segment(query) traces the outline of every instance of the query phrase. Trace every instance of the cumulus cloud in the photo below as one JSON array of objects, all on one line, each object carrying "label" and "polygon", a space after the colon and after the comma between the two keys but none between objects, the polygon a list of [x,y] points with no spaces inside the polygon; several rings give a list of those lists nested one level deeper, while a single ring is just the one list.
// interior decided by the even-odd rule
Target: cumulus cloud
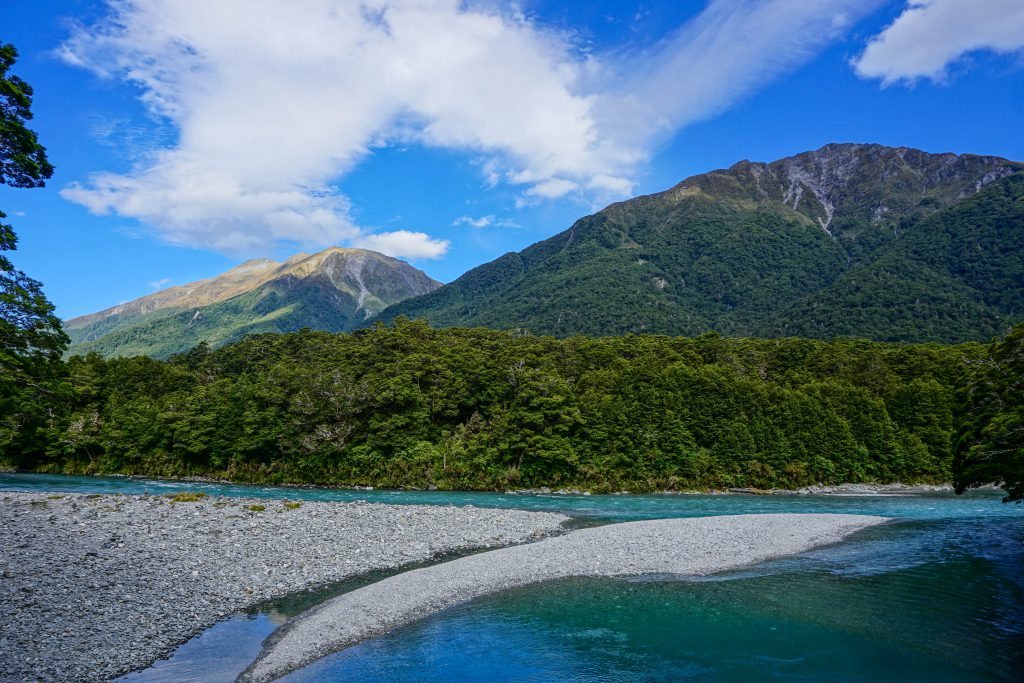
[{"label": "cumulus cloud", "polygon": [[1008,53],[1024,50],[1024,3],[1019,0],[910,0],[906,8],[891,25],[870,41],[864,53],[852,62],[856,71],[863,78],[879,78],[885,84],[914,81],[925,77],[940,82],[946,75],[948,67],[968,53],[983,50]]},{"label": "cumulus cloud", "polygon": [[353,246],[377,251],[391,256],[412,259],[436,259],[442,257],[447,251],[450,244],[448,240],[434,239],[425,233],[402,230],[365,235],[351,240]]},{"label": "cumulus cloud", "polygon": [[217,0],[108,0],[108,15],[97,23],[77,28],[59,51],[66,62],[135,85],[147,107],[177,132],[175,143],[149,153],[128,173],[98,173],[63,190],[63,196],[94,211],[135,218],[155,228],[167,241],[231,252],[265,252],[278,243],[375,245],[412,258],[437,258],[447,243],[416,232],[402,231],[372,235],[353,221],[350,203],[337,184],[375,149],[394,144],[418,144],[466,152],[479,162],[486,184],[515,186],[524,204],[578,194],[589,199],[620,198],[633,192],[636,176],[659,143],[683,126],[715,114],[782,73],[806,61],[874,4],[874,0],[712,0],[702,12],[654,48],[640,52],[585,51],[565,32],[547,28],[504,1],[422,0]]}]

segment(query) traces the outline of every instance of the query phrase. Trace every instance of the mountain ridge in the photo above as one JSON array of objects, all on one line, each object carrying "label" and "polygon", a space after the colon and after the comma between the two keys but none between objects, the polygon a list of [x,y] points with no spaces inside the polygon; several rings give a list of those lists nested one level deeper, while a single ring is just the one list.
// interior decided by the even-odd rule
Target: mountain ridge
[{"label": "mountain ridge", "polygon": [[65,326],[72,340],[70,354],[97,351],[105,355],[145,353],[159,357],[186,350],[201,340],[217,345],[236,340],[249,333],[272,331],[283,332],[309,327],[338,331],[350,329],[401,299],[431,291],[442,285],[407,263],[379,253],[361,249],[331,247],[315,254],[298,253],[281,262],[270,259],[251,259],[217,276],[170,288],[93,313],[68,320]]},{"label": "mountain ridge", "polygon": [[[598,213],[579,219],[566,231],[477,267],[436,291],[395,304],[379,316],[385,322],[400,316],[425,319],[437,326],[478,326],[521,329],[558,336],[644,332],[691,335],[713,330],[731,336],[862,336],[891,341],[942,341],[983,340],[1003,330],[1018,313],[983,304],[984,313],[963,314],[943,331],[938,323],[918,333],[908,312],[889,322],[873,320],[858,327],[821,325],[819,321],[789,325],[771,318],[816,292],[827,302],[828,288],[849,272],[867,268],[918,228],[937,229],[927,218],[945,212],[954,221],[958,205],[1022,173],[1024,164],[992,156],[928,152],[871,144],[835,143],[772,162],[741,161],[730,167],[692,176],[664,191],[612,204]],[[1000,232],[999,226],[985,225],[979,239],[988,244],[1020,242],[1020,229]],[[847,301],[853,307],[869,305],[876,292],[865,292],[861,299]],[[973,286],[960,297],[981,302],[985,294]],[[954,288],[958,274],[949,273],[942,282],[945,289]],[[999,261],[1014,270],[1014,248]],[[1009,282],[1024,295],[1021,276]],[[1009,195],[1002,201],[1009,207],[1017,206]],[[928,311],[932,318],[942,318],[943,311]],[[1010,221],[1020,221],[1019,205]],[[903,263],[911,271],[922,264]]]}]

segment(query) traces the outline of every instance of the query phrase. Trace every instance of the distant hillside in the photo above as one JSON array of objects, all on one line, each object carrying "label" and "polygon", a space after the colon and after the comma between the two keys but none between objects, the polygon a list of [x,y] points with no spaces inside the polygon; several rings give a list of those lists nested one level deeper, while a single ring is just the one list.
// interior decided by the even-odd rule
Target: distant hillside
[{"label": "distant hillside", "polygon": [[163,357],[190,349],[203,340],[215,346],[238,340],[251,333],[295,331],[306,327],[328,331],[348,331],[392,304],[412,296],[425,294],[442,285],[403,261],[367,250],[332,248],[316,254],[298,254],[281,263],[267,259],[250,260],[216,277],[172,288],[96,313],[68,320],[65,327],[73,341],[69,353],[80,354],[96,351],[106,356],[143,355]]},{"label": "distant hillside", "polygon": [[995,157],[931,153],[877,145],[835,144],[770,163],[740,162],[730,168],[691,177],[668,191],[611,205],[599,213],[580,219],[567,231],[472,270],[450,284],[428,294],[390,306],[379,319],[424,318],[437,326],[481,326],[563,336],[643,332],[690,335],[713,331],[732,336],[866,337],[889,341],[940,341],[989,340],[1024,316],[1024,164]]}]

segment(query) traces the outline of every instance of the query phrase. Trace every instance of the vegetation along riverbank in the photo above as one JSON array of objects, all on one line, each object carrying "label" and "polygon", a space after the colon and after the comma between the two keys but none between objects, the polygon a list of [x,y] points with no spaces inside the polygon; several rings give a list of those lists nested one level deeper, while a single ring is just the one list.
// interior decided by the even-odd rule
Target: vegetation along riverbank
[{"label": "vegetation along riverbank", "polygon": [[727,339],[714,334],[691,338],[646,335],[562,339],[480,329],[432,329],[422,322],[401,321],[346,335],[315,332],[255,336],[215,351],[203,346],[161,362],[148,358],[73,357],[46,386],[13,392],[6,400],[0,442],[0,465],[43,472],[214,477],[246,482],[428,487],[500,490],[543,486],[642,491],[751,487],[764,489],[850,482],[951,482],[954,463],[980,483],[1004,478],[986,454],[1017,418],[1022,327],[995,346],[879,343],[859,340]]}]

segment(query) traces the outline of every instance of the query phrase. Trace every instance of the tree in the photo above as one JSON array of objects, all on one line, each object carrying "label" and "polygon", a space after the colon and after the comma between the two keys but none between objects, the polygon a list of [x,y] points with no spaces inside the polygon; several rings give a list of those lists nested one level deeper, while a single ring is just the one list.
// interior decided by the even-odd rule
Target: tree
[{"label": "tree", "polygon": [[47,158],[45,149],[38,141],[37,134],[24,124],[33,117],[31,110],[33,88],[16,75],[7,76],[7,72],[17,59],[18,54],[13,45],[0,43],[0,183],[20,188],[43,187],[45,180],[51,177],[54,169]]},{"label": "tree", "polygon": [[[7,404],[15,395],[26,391],[42,395],[49,391],[43,387],[61,369],[61,357],[69,341],[52,306],[43,293],[41,284],[16,268],[4,252],[16,249],[17,239],[12,226],[3,221],[7,216],[0,210],[0,416],[18,427],[14,431],[24,435],[31,420],[28,415],[14,415]],[[26,124],[32,117],[31,107],[33,90],[26,82],[8,72],[17,59],[17,51],[12,45],[0,43],[0,184],[18,188],[42,188],[54,169],[36,135]],[[23,396],[18,405],[40,405],[40,401],[26,401]],[[5,433],[5,425],[0,425],[0,437]]]},{"label": "tree", "polygon": [[1024,500],[1024,324],[1016,326],[1004,339],[993,342],[988,356],[963,380],[960,391],[960,427],[956,436],[953,465],[954,487],[958,494],[969,488],[991,483],[1000,484],[1007,493],[1004,502]]}]

